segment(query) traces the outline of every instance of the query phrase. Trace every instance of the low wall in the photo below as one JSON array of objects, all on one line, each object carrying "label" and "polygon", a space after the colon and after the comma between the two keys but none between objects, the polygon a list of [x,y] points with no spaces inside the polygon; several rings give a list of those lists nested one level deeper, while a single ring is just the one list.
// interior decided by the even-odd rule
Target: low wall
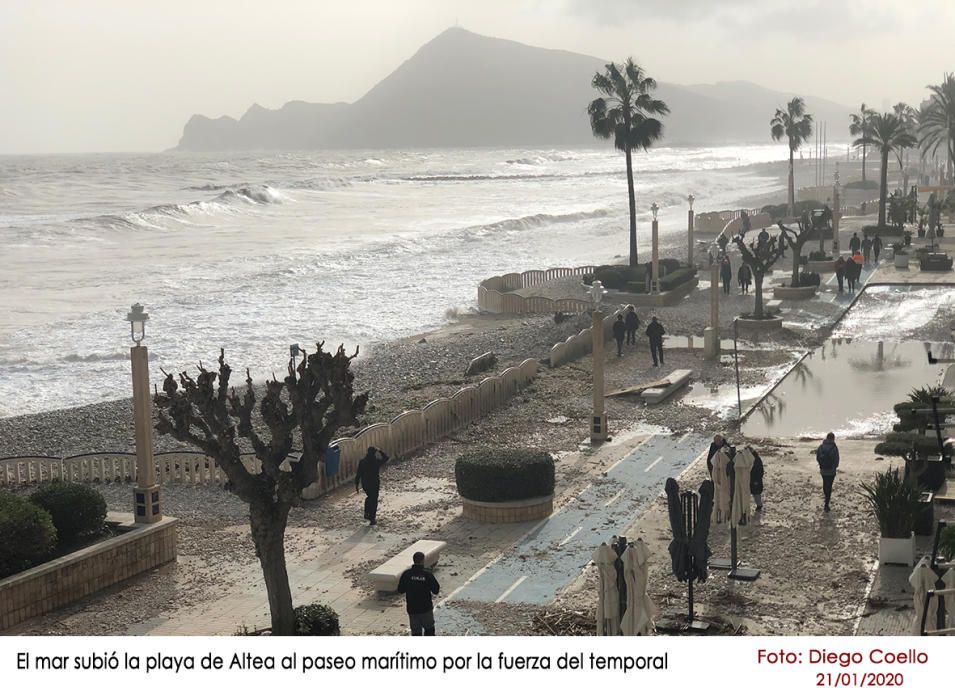
[{"label": "low wall", "polygon": [[546,270],[533,270],[492,277],[482,281],[478,287],[478,309],[490,313],[507,313],[522,314],[531,313],[580,312],[591,308],[590,302],[577,299],[561,299],[555,300],[544,297],[528,297],[512,293],[518,289],[539,286],[551,280],[593,273],[595,266],[584,266],[573,268],[553,268]]},{"label": "low wall", "polygon": [[553,495],[544,497],[515,501],[500,502],[496,503],[475,501],[462,497],[463,508],[461,513],[464,518],[483,523],[502,524],[538,520],[548,517],[553,511]]},{"label": "low wall", "polygon": [[[550,367],[555,368],[574,361],[591,353],[593,345],[592,338],[592,328],[586,328],[551,347],[549,355]],[[609,340],[612,336],[612,327],[617,313],[623,313],[624,306],[608,312],[603,320],[604,340]]]},{"label": "low wall", "polygon": [[0,630],[4,630],[28,620],[56,609],[139,574],[175,560],[177,555],[176,518],[166,517],[154,524],[134,524],[132,514],[109,513],[108,520],[129,529],[121,534],[15,575],[0,580]]}]

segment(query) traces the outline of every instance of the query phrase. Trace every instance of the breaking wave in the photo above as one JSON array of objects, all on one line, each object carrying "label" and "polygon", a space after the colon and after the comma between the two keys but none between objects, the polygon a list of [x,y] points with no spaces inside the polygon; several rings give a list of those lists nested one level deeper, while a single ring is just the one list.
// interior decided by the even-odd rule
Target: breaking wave
[{"label": "breaking wave", "polygon": [[487,224],[472,226],[462,230],[463,234],[471,236],[482,236],[500,233],[523,231],[545,226],[602,218],[610,216],[611,212],[605,209],[597,209],[590,211],[583,211],[564,214],[537,214],[516,218],[506,219]]}]

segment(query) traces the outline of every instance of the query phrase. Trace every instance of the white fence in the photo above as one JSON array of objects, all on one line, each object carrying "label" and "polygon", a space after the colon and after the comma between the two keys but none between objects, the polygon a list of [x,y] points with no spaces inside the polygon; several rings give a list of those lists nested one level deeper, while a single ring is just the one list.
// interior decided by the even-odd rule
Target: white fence
[{"label": "white fence", "polygon": [[[593,348],[593,339],[592,328],[586,328],[563,341],[556,343],[551,349],[549,355],[551,369],[574,361],[591,353]],[[612,337],[612,328],[617,313],[623,313],[626,308],[622,306],[617,309],[607,313],[603,321],[604,337],[605,341]]]},{"label": "white fence", "polygon": [[[460,389],[450,397],[433,400],[422,409],[405,411],[388,423],[379,423],[367,426],[354,436],[335,440],[331,444],[341,449],[338,474],[328,476],[322,471],[319,479],[302,493],[305,498],[315,498],[353,480],[358,462],[371,446],[381,449],[395,459],[403,457],[469,424],[501,407],[537,376],[538,366],[536,359],[527,359],[517,366],[509,368],[496,376],[486,378],[478,384]],[[46,456],[21,456],[0,458],[0,487],[42,483],[55,480],[89,482],[135,481],[136,477],[136,459],[133,453],[92,453],[63,458]],[[158,452],[154,457],[158,483],[224,484],[228,479],[212,459],[198,452]],[[254,454],[242,454],[243,463],[250,472],[254,473],[261,469]]]},{"label": "white fence", "polygon": [[569,277],[577,277],[594,272],[595,266],[583,266],[574,268],[553,268],[546,270],[533,270],[492,277],[481,282],[478,287],[478,306],[480,310],[493,313],[511,313],[518,314],[531,313],[578,312],[588,310],[591,306],[589,302],[577,299],[561,299],[555,300],[544,297],[513,294],[514,290],[537,286],[552,280]]}]

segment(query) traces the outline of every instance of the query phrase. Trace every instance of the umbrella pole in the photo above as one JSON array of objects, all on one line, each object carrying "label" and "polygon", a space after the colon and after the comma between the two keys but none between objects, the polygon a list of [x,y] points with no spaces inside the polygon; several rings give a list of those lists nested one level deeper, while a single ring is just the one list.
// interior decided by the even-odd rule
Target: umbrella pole
[{"label": "umbrella pole", "polygon": [[[684,492],[681,496],[681,502],[684,518],[685,533],[688,541],[692,540],[695,523],[693,503],[693,494],[689,492]],[[688,620],[691,624],[694,620],[693,578],[691,574],[688,578]],[[691,551],[688,550],[688,556],[691,571],[695,570],[695,559]]]}]

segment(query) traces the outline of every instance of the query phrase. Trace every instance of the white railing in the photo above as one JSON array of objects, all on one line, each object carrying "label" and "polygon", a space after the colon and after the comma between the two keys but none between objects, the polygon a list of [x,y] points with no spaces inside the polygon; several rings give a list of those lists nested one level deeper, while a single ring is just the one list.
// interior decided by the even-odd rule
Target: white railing
[{"label": "white railing", "polygon": [[589,302],[577,299],[553,299],[536,296],[524,296],[513,293],[515,290],[538,286],[546,282],[561,278],[576,277],[593,273],[596,266],[582,266],[574,268],[563,267],[544,270],[533,270],[492,277],[482,281],[478,287],[478,308],[482,311],[493,313],[507,313],[522,314],[531,313],[578,312],[587,310],[592,306]]},{"label": "white railing", "polygon": [[[303,492],[304,498],[315,498],[353,480],[358,462],[373,445],[398,460],[496,410],[535,379],[539,366],[535,359],[528,359],[494,376],[485,378],[479,384],[463,388],[448,398],[435,399],[420,410],[405,411],[391,421],[367,426],[355,435],[333,441],[331,445],[341,449],[338,474],[327,476],[322,469],[319,479]],[[39,484],[55,480],[85,482],[130,482],[136,479],[136,454],[112,452],[83,454],[63,458],[48,456],[19,456],[0,458],[0,487]],[[228,480],[225,472],[210,458],[200,452],[179,451],[154,454],[157,483],[174,483],[222,485]],[[254,453],[242,454],[242,461],[251,474],[262,469]]]}]

